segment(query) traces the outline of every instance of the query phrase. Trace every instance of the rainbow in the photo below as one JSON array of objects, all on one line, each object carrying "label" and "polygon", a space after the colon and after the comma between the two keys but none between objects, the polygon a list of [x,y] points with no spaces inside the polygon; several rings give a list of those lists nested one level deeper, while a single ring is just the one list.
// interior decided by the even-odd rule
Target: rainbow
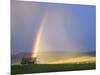
[{"label": "rainbow", "polygon": [[37,55],[39,48],[41,38],[43,31],[44,27],[47,17],[47,12],[46,12],[43,17],[39,25],[40,26],[37,33],[36,34],[35,42],[33,43],[32,48],[32,52],[31,56],[33,59],[37,57]]}]

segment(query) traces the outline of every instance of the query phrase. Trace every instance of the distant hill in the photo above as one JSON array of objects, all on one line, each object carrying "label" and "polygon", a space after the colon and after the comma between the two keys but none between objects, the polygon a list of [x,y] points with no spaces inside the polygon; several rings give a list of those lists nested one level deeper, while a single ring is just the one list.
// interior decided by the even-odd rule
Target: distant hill
[{"label": "distant hill", "polygon": [[[90,52],[86,52],[74,51],[47,51],[43,52],[39,52],[38,57],[36,58],[40,59],[37,61],[40,62],[44,60],[46,60],[43,62],[49,61],[53,61],[62,59],[70,57],[74,57],[85,56],[83,55],[88,56],[96,56],[96,52],[94,51]],[[30,53],[26,52],[19,52],[21,53],[13,54],[11,56],[11,64],[20,64],[21,61],[23,57],[29,57]]]}]

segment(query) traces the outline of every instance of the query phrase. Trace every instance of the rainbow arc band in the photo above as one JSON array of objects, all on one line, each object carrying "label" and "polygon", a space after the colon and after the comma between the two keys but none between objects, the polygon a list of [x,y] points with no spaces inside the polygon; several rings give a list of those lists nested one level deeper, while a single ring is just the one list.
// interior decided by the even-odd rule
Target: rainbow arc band
[{"label": "rainbow arc band", "polygon": [[48,12],[46,11],[41,21],[39,26],[40,26],[37,33],[36,34],[35,42],[33,42],[32,49],[32,53],[31,57],[34,59],[35,58],[37,58],[37,56],[39,48],[41,38],[43,31],[45,23],[47,18]]}]

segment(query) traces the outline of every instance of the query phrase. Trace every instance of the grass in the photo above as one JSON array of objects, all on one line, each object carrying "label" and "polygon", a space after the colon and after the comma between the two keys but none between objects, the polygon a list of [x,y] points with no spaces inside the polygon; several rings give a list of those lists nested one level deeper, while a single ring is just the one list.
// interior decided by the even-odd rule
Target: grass
[{"label": "grass", "polygon": [[96,69],[96,64],[94,63],[90,63],[92,64],[33,64],[19,65],[12,65],[11,68],[11,74],[21,74],[34,73],[39,73],[48,72],[52,72],[65,71],[69,71],[82,70],[87,70]]}]

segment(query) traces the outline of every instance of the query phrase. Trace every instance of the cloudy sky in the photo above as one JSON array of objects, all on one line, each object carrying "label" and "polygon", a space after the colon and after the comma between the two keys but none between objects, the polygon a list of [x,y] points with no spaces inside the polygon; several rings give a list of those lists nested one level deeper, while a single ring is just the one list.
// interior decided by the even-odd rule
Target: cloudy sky
[{"label": "cloudy sky", "polygon": [[33,42],[35,39],[36,34],[38,30],[42,19],[46,12],[49,14],[46,17],[46,22],[45,20],[43,31],[41,37],[40,46],[39,50],[43,49],[45,51],[49,50],[50,51],[58,51],[70,50],[91,51],[95,51],[95,43],[96,45],[95,34],[96,30],[94,29],[96,28],[95,15],[96,15],[95,8],[96,10],[95,6],[80,5],[62,4],[47,3],[31,2],[16,1],[12,0],[11,13],[11,49],[13,53],[22,52],[30,52],[32,47]]}]

